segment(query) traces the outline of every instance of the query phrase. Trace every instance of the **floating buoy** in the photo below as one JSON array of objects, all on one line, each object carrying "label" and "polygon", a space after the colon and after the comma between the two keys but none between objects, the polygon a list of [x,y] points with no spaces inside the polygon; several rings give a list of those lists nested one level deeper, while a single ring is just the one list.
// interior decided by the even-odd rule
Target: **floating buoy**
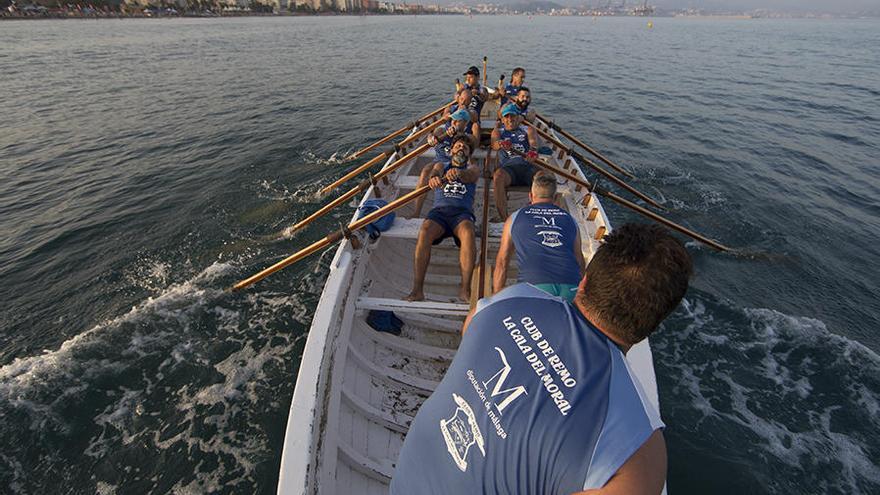
[{"label": "floating buoy", "polygon": [[653,23],[652,21],[648,21],[647,26],[649,29],[653,28]]}]

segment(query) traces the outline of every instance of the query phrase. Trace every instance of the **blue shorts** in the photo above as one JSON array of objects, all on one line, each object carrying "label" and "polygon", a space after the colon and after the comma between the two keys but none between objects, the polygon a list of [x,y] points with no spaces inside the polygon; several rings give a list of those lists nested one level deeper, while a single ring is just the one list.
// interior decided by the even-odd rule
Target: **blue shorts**
[{"label": "blue shorts", "polygon": [[456,244],[460,246],[460,240],[454,235],[454,230],[461,221],[469,220],[475,223],[475,217],[473,213],[470,209],[457,207],[438,207],[430,210],[427,214],[425,218],[438,224],[444,229],[444,233],[431,244],[436,245],[449,237],[453,237]]},{"label": "blue shorts", "polygon": [[532,184],[532,180],[536,172],[534,165],[529,163],[521,157],[514,157],[506,162],[501,168],[503,170],[511,177],[511,182],[510,186],[529,186]]}]

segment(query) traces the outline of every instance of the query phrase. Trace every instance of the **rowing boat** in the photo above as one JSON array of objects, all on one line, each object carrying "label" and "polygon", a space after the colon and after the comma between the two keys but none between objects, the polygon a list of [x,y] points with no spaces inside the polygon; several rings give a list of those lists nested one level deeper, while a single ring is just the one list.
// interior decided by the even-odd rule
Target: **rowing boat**
[{"label": "rowing boat", "polygon": [[[403,441],[417,410],[443,377],[460,341],[460,329],[470,305],[456,302],[459,279],[458,249],[449,238],[433,249],[425,287],[426,301],[404,302],[412,281],[412,258],[422,218],[411,218],[412,203],[398,211],[393,226],[374,243],[365,243],[359,248],[346,239],[340,244],[330,265],[330,271],[314,315],[299,372],[287,422],[278,488],[280,494],[330,494],[343,493],[386,494]],[[611,227],[597,194],[558,177],[562,202],[579,224],[585,260],[589,261]],[[374,198],[394,199],[415,189],[421,168],[434,160],[431,149],[366,190],[361,202]],[[651,402],[656,406],[658,399],[651,351],[647,339],[633,347],[625,356]],[[393,311],[404,323],[400,336],[374,330],[365,321],[371,310]],[[493,267],[504,223],[489,223],[487,238],[482,238],[481,217],[477,215],[477,243],[488,243],[488,266]],[[551,164],[585,179],[578,162],[565,150],[550,145],[553,155],[548,157]],[[508,191],[510,212],[525,205],[529,197],[526,188],[513,188]],[[485,105],[481,117],[484,128],[492,128],[497,107],[492,100]],[[422,142],[417,139],[387,159],[386,167]],[[483,188],[492,186],[479,179],[474,212],[482,211]],[[481,164],[487,150],[478,150],[473,157]],[[555,137],[554,131],[544,122],[536,125]],[[422,211],[431,210],[430,194]],[[515,279],[515,262],[508,274]]]}]

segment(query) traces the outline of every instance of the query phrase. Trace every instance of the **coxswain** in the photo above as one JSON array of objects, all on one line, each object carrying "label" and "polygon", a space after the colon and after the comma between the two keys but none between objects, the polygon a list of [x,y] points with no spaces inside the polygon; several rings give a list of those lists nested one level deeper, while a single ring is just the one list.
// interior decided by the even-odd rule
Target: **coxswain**
[{"label": "coxswain", "polygon": [[667,456],[658,406],[648,398],[624,355],[656,330],[659,324],[678,306],[688,286],[693,264],[683,244],[657,225],[626,224],[610,232],[591,260],[572,304],[527,284],[517,284],[478,302],[476,310],[465,323],[465,333],[446,374],[412,420],[389,487],[392,495],[521,493],[551,495],[660,494],[665,485]]},{"label": "coxswain", "polygon": [[[472,151],[478,147],[480,131],[479,124],[472,124],[470,120],[473,112],[466,108],[460,108],[450,115],[451,121],[438,127],[426,138],[427,143],[434,147],[435,155],[434,162],[426,165],[422,168],[418,182],[417,187],[427,185],[437,163],[445,167],[451,163],[451,153],[454,136],[463,135],[469,139],[469,146]],[[420,216],[426,196],[420,196],[415,202],[412,218]]]},{"label": "coxswain", "polygon": [[489,95],[487,89],[480,84],[480,70],[475,66],[471,66],[463,75],[465,78],[462,88],[470,90],[472,96],[472,100],[470,104],[471,109],[479,116],[483,106]]},{"label": "coxswain", "polygon": [[499,292],[505,287],[510,260],[515,254],[518,267],[517,283],[528,283],[550,294],[572,302],[585,266],[578,226],[573,217],[565,210],[554,204],[557,188],[556,178],[551,174],[542,174],[534,177],[529,195],[530,204],[514,212],[505,222],[493,276],[494,292]]},{"label": "coxswain", "polygon": [[[537,158],[538,141],[537,136],[533,128],[522,125],[522,118],[517,105],[510,103],[502,109],[502,126],[494,129],[491,136],[491,146],[493,150],[499,150],[499,168],[494,172],[493,181],[496,208],[499,216],[495,221],[504,221],[507,217],[507,202],[506,189],[511,186],[531,186],[532,179],[535,174],[535,167],[527,160],[533,160]],[[517,153],[527,154],[526,158]]]},{"label": "coxswain", "polygon": [[423,222],[419,233],[414,256],[414,277],[412,291],[404,298],[409,301],[419,301],[425,298],[423,289],[425,277],[430,260],[432,247],[448,237],[453,237],[460,250],[461,285],[458,296],[463,303],[470,299],[470,280],[473,273],[476,247],[475,242],[473,205],[477,181],[480,175],[480,169],[469,161],[472,152],[470,137],[458,134],[453,141],[451,152],[451,160],[449,164],[435,163],[428,184],[434,191],[434,204]]}]

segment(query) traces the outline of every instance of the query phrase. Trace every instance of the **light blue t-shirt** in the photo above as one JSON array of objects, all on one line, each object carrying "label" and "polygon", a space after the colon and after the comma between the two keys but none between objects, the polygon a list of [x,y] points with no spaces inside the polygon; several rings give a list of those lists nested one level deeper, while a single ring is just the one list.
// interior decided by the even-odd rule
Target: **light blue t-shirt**
[{"label": "light blue t-shirt", "polygon": [[448,372],[413,421],[401,451],[391,485],[392,495],[437,494],[527,494],[562,495],[603,486],[656,429],[664,427],[658,412],[647,399],[620,350],[610,340],[586,321],[575,307],[528,284],[516,284],[481,302]]}]

